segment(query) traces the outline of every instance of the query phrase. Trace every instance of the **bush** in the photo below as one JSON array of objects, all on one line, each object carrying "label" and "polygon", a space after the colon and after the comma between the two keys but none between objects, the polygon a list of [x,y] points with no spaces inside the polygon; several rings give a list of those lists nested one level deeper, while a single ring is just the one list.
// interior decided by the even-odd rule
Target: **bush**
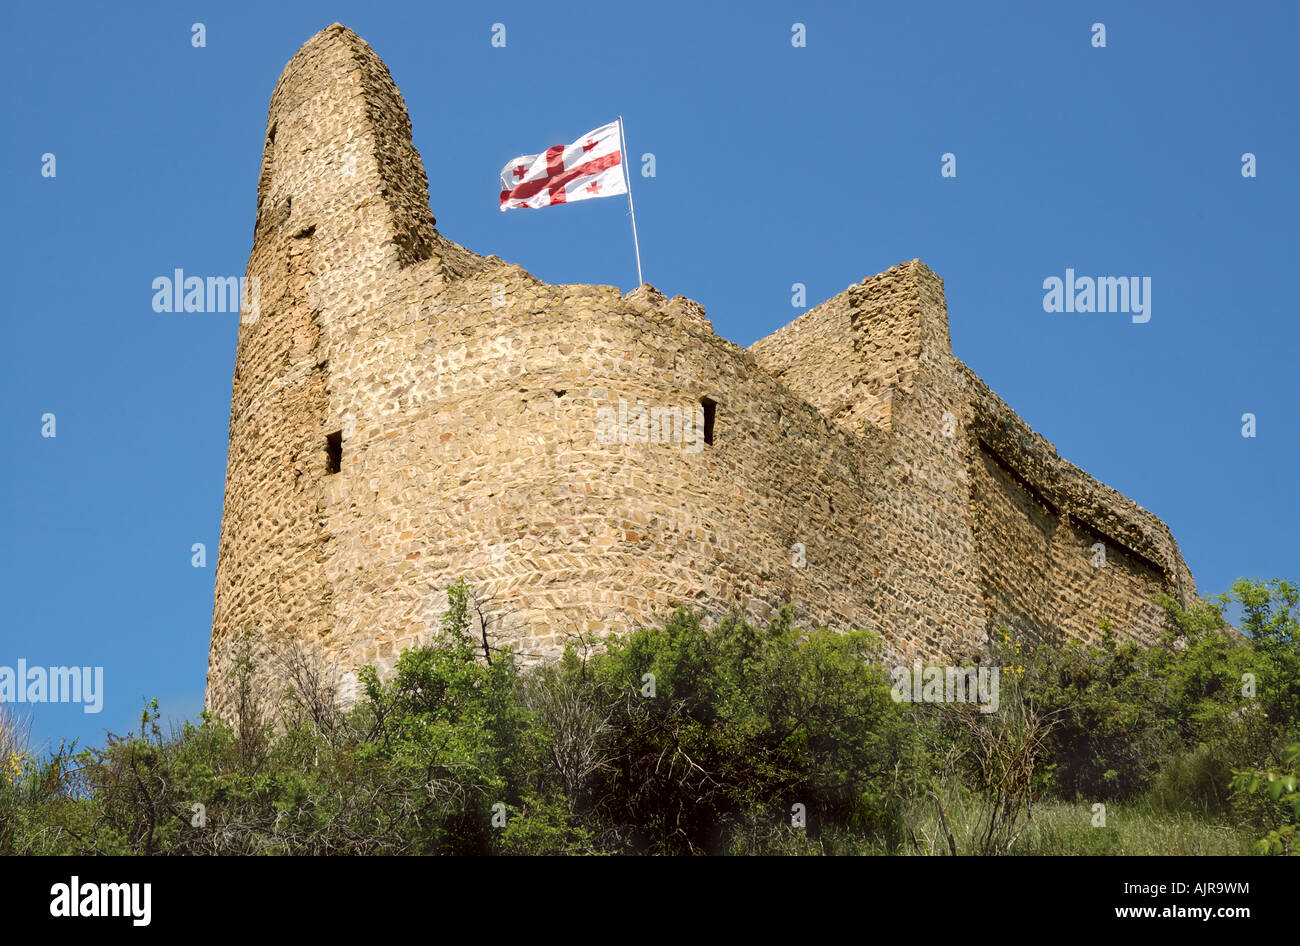
[{"label": "bush", "polygon": [[1230,759],[1234,753],[1225,745],[1218,743],[1203,743],[1170,756],[1156,774],[1149,795],[1153,807],[1156,811],[1168,813],[1183,812],[1198,815],[1207,820],[1219,820],[1228,816],[1232,806],[1232,792],[1230,786],[1233,771]]},{"label": "bush", "polygon": [[[695,613],[676,611],[662,629],[643,629],[624,639],[610,639],[605,653],[580,659],[572,649],[554,672],[554,681],[582,711],[565,717],[602,722],[600,736],[588,740],[595,752],[585,765],[586,779],[575,783],[562,765],[555,768],[603,836],[615,849],[664,853],[721,853],[742,830],[753,847],[758,824],[777,839],[791,823],[804,819],[808,838],[819,840],[826,826],[843,826],[862,836],[897,844],[902,838],[899,820],[900,779],[916,750],[914,729],[890,697],[887,677],[878,664],[879,642],[869,633],[795,629],[787,609],[763,629],[732,618],[706,633]],[[553,732],[567,730],[552,716]]]},{"label": "bush", "polygon": [[[1263,852],[1295,852],[1300,800],[1296,779],[1300,652],[1294,586],[1240,582],[1218,602],[1185,609],[1166,599],[1169,631],[1157,647],[1119,645],[1107,634],[1098,646],[1027,647],[999,634],[982,659],[1002,669],[1000,711],[986,714],[969,705],[895,703],[875,635],[797,628],[787,608],[763,628],[735,618],[707,631],[693,612],[678,610],[663,625],[595,643],[576,639],[559,662],[522,670],[509,652],[488,651],[471,633],[469,590],[456,582],[437,639],[401,654],[391,680],[362,668],[363,698],[351,709],[341,709],[322,669],[305,653],[283,654],[269,675],[287,683],[274,715],[258,699],[250,648],[234,662],[239,705],[233,727],[209,717],[164,734],[155,702],[145,708],[137,731],[88,750],[65,746],[37,757],[27,747],[22,728],[0,707],[0,854],[185,854],[982,853],[1124,853],[1169,850],[1232,852],[1254,837]],[[1104,829],[1088,821],[1100,801],[1129,814]],[[1225,626],[1220,606],[1241,603],[1245,638]]]}]

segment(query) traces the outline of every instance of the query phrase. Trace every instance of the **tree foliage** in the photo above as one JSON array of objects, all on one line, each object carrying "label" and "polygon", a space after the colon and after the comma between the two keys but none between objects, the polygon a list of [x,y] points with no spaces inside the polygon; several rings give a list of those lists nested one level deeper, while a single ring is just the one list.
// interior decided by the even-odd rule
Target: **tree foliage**
[{"label": "tree foliage", "polygon": [[[98,747],[32,753],[17,722],[0,708],[0,853],[239,854],[953,853],[1015,854],[1043,800],[1141,803],[1250,831],[1265,852],[1293,853],[1300,808],[1296,769],[1300,699],[1300,595],[1290,582],[1238,582],[1224,597],[1186,609],[1165,598],[1168,632],[1156,647],[1120,644],[1107,632],[1096,645],[1030,643],[998,631],[981,660],[1002,670],[1000,707],[992,714],[970,704],[896,702],[881,641],[873,634],[798,627],[787,608],[762,627],[736,618],[706,628],[698,614],[680,609],[659,626],[596,641],[575,637],[558,662],[523,668],[508,651],[490,651],[473,632],[471,593],[462,581],[448,588],[448,607],[433,639],[400,655],[390,675],[362,668],[360,699],[343,708],[320,664],[301,650],[281,655],[272,675],[285,686],[271,708],[258,700],[250,647],[234,663],[238,707],[231,726],[209,717],[164,734],[156,702],[145,707],[138,729]],[[1240,634],[1222,618],[1228,605],[1241,609]]]}]

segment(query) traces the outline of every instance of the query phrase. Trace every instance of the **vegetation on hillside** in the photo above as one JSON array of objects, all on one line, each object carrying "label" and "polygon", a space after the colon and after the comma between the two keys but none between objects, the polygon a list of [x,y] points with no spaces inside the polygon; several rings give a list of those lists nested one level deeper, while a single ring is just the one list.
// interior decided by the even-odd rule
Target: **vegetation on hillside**
[{"label": "vegetation on hillside", "polygon": [[[1186,611],[1167,598],[1168,632],[1157,647],[1118,644],[1108,632],[1099,646],[1022,641],[1000,631],[984,660],[1000,672],[997,711],[969,702],[901,702],[875,634],[799,628],[785,611],[763,628],[735,618],[706,631],[696,614],[678,610],[663,625],[600,643],[575,640],[558,663],[524,668],[508,653],[485,654],[473,628],[469,588],[453,584],[438,640],[402,654],[390,680],[362,670],[362,697],[347,711],[338,708],[319,668],[299,654],[288,655],[277,673],[287,689],[272,720],[247,685],[233,727],[208,718],[164,734],[155,702],[145,709],[139,729],[97,748],[62,747],[33,756],[14,720],[0,716],[0,852],[11,854],[475,854],[770,853],[815,854],[1298,853],[1300,813],[1300,597],[1292,584],[1240,582],[1216,601]],[[1243,637],[1226,628],[1220,608],[1239,603]],[[249,680],[254,668],[245,660],[236,671]]]}]

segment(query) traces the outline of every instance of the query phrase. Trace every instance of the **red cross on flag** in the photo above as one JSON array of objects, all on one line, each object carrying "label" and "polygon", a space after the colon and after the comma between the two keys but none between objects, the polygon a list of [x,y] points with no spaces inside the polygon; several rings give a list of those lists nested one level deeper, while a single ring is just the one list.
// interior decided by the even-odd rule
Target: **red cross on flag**
[{"label": "red cross on flag", "polygon": [[617,121],[596,129],[569,145],[549,147],[543,154],[519,156],[506,165],[501,174],[500,210],[525,207],[536,208],[585,199],[626,194],[620,143],[620,126]]}]

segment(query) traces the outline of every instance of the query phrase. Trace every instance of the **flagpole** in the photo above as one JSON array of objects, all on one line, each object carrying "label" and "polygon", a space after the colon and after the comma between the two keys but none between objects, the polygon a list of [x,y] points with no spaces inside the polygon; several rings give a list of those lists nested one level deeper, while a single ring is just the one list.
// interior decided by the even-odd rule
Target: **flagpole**
[{"label": "flagpole", "polygon": [[638,287],[643,284],[642,271],[639,249],[639,241],[637,233],[635,213],[630,182],[630,172],[623,121],[621,114],[618,119],[624,171],[625,183],[629,200],[629,211],[631,216],[634,236],[634,246],[636,255],[638,274]]}]

